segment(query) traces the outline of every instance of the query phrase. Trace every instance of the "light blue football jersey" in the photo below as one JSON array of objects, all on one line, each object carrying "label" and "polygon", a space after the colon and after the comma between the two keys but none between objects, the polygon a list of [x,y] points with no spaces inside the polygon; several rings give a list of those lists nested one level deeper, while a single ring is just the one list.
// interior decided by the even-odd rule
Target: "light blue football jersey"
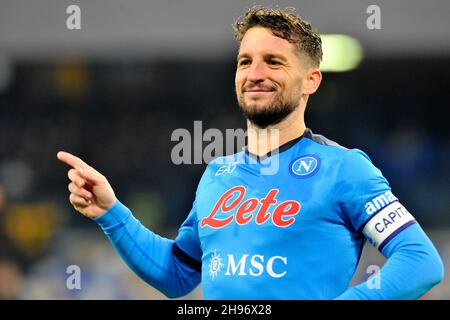
[{"label": "light blue football jersey", "polygon": [[173,250],[182,260],[201,271],[204,299],[332,299],[343,293],[348,287],[357,267],[366,238],[381,251],[399,233],[416,222],[392,193],[387,181],[365,153],[357,149],[347,149],[307,129],[302,136],[280,147],[278,152],[269,154],[263,158],[258,158],[244,150],[237,154],[216,159],[208,165],[197,188],[195,201],[187,218],[180,228]]}]

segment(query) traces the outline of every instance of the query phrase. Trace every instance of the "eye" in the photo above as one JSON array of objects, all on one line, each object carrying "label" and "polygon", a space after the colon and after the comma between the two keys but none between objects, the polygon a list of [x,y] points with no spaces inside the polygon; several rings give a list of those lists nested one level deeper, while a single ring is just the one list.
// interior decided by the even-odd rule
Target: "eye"
[{"label": "eye", "polygon": [[250,64],[251,63],[250,59],[242,59],[238,61],[238,66],[246,66]]},{"label": "eye", "polygon": [[273,66],[281,65],[281,62],[275,59],[270,59],[266,62],[270,65],[275,65]]}]

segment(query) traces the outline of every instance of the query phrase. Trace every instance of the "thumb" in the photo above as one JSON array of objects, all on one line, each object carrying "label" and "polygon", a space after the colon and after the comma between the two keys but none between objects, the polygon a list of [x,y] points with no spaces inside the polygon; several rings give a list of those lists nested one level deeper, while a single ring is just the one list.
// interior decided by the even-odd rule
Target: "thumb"
[{"label": "thumb", "polygon": [[89,168],[87,168],[77,167],[76,169],[78,173],[81,177],[85,179],[89,182],[95,185],[96,185],[100,184],[104,182],[103,176],[98,172]]}]

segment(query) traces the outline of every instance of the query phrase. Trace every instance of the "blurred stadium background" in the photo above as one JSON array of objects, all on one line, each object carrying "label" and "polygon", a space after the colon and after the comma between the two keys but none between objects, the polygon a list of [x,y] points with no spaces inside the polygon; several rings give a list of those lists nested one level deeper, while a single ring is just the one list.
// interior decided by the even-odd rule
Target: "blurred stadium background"
[{"label": "blurred stadium background", "polygon": [[[92,1],[44,0],[37,1],[1,0],[0,5],[0,299],[159,299],[164,297],[141,281],[127,269],[95,223],[77,214],[68,203],[66,167],[55,160],[57,150],[66,150],[80,156],[107,176],[120,199],[129,206],[144,224],[162,235],[173,237],[190,209],[196,185],[205,165],[173,165],[169,156],[175,143],[170,140],[172,131],[181,127],[192,131],[194,120],[203,120],[203,128],[245,128],[245,123],[235,103],[234,80],[236,46],[230,25],[253,1],[223,1],[191,0],[182,2],[131,0]],[[293,6],[323,34],[340,34],[352,37],[350,48],[338,41],[327,42],[329,57],[337,67],[345,59],[354,61],[350,71],[343,72],[326,72],[319,92],[310,101],[307,112],[307,123],[310,128],[348,147],[356,147],[366,151],[390,182],[395,193],[424,227],[439,250],[447,269],[450,263],[450,162],[449,105],[450,97],[450,1],[421,1],[305,0],[276,2],[280,7]],[[382,265],[385,259],[371,247],[367,246],[353,283],[364,281],[367,277],[366,269],[370,265]],[[81,30],[68,30],[66,8],[73,3],[81,7]],[[366,8],[373,3],[381,8],[381,30],[368,30]],[[81,290],[68,290],[66,269],[70,264],[81,267]],[[447,278],[422,299],[450,299],[450,282]],[[201,287],[187,298],[201,298]],[[264,0],[257,4],[273,4]]]}]

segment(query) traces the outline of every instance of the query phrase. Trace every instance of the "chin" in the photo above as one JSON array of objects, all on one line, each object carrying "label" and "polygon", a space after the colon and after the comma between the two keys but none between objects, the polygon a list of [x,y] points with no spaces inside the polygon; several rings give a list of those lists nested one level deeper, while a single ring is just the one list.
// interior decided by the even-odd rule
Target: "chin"
[{"label": "chin", "polygon": [[258,100],[258,101],[253,100],[249,102],[246,101],[246,105],[249,110],[258,110],[258,111],[270,109],[271,103],[271,101],[267,102],[268,101],[262,101]]}]

